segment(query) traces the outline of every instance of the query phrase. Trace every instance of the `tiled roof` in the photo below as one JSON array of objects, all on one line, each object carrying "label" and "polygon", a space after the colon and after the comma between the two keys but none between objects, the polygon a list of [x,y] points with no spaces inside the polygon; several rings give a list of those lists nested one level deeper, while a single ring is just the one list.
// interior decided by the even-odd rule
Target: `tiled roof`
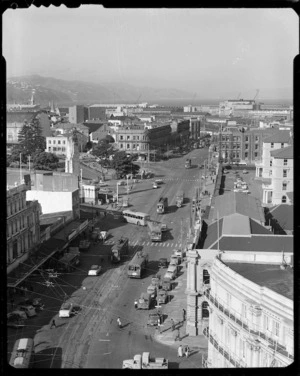
[{"label": "tiled roof", "polygon": [[263,140],[264,143],[289,143],[290,141],[290,132],[285,130],[274,133]]},{"label": "tiled roof", "polygon": [[276,220],[282,229],[287,230],[293,230],[293,225],[294,209],[293,205],[282,204],[277,206],[270,209],[270,213],[275,220],[276,218]]},{"label": "tiled roof", "polygon": [[275,158],[282,159],[293,159],[293,146],[289,146],[284,148],[278,149],[271,151],[271,156]]},{"label": "tiled roof", "polygon": [[236,263],[231,263],[225,262],[232,270],[251,281],[261,286],[264,286],[290,299],[293,299],[293,273],[291,269],[281,270],[279,265],[262,264]]},{"label": "tiled roof", "polygon": [[7,112],[7,124],[10,123],[24,123],[26,120],[29,124],[38,114],[38,112]]},{"label": "tiled roof", "polygon": [[213,221],[218,218],[222,218],[231,214],[238,213],[251,218],[259,222],[264,222],[264,213],[259,200],[252,196],[243,193],[237,192],[228,192],[223,195],[216,196],[212,200],[211,209],[209,217],[209,221]]}]

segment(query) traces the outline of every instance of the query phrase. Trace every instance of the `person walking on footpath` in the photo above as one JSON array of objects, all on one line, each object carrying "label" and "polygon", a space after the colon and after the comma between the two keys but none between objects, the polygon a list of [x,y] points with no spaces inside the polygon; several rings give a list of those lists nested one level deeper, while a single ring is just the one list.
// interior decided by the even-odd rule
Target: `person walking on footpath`
[{"label": "person walking on footpath", "polygon": [[189,348],[187,345],[185,348],[185,355],[187,359],[189,356]]},{"label": "person walking on footpath", "polygon": [[178,348],[178,357],[183,357],[183,349],[181,344]]},{"label": "person walking on footpath", "polygon": [[177,334],[175,338],[175,341],[178,341],[176,340],[180,341],[181,340],[180,333],[180,328],[177,329]]},{"label": "person walking on footpath", "polygon": [[134,305],[135,309],[139,308],[138,307],[138,303],[136,299],[135,298]]},{"label": "person walking on footpath", "polygon": [[175,330],[175,324],[173,319],[171,319],[172,332],[173,331]]},{"label": "person walking on footpath", "polygon": [[182,311],[183,319],[183,323],[186,319],[186,311],[184,308]]},{"label": "person walking on footpath", "polygon": [[56,329],[56,326],[57,328],[56,323],[54,318],[51,323],[50,329],[52,329],[53,325]]},{"label": "person walking on footpath", "polygon": [[122,324],[120,318],[118,316],[117,320],[118,326],[121,330],[122,327]]}]

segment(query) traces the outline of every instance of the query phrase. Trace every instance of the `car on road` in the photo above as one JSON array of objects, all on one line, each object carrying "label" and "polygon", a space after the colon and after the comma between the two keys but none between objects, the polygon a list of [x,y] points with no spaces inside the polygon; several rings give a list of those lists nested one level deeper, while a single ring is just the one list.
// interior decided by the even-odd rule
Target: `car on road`
[{"label": "car on road", "polygon": [[158,305],[167,303],[169,299],[169,296],[166,290],[160,289],[162,290],[159,290],[157,297],[157,301]]},{"label": "car on road", "polygon": [[158,267],[161,268],[167,268],[168,266],[168,262],[167,258],[160,258],[158,262]]},{"label": "car on road", "polygon": [[172,265],[172,264],[176,265],[176,266],[180,264],[180,260],[181,261],[179,257],[174,254],[172,256],[171,254],[170,260],[170,264],[168,265]]},{"label": "car on road", "polygon": [[27,305],[28,304],[24,305],[20,305],[18,306],[18,310],[22,311],[26,313],[27,317],[32,317],[37,315],[35,308],[31,305]]},{"label": "car on road", "polygon": [[159,185],[163,183],[163,180],[161,179],[157,179],[156,178],[155,183]]},{"label": "car on road", "polygon": [[71,316],[74,312],[73,304],[69,302],[64,302],[66,303],[63,303],[59,311],[59,317],[62,318],[67,317],[71,317]]},{"label": "car on road", "polygon": [[142,293],[138,301],[138,309],[145,309],[149,310],[150,309],[151,301],[151,296],[147,293]]},{"label": "car on road", "polygon": [[169,279],[174,280],[176,278],[177,274],[177,266],[175,265],[169,265],[168,269],[164,276],[164,278],[171,278]]},{"label": "car on road", "polygon": [[157,288],[156,286],[151,284],[151,285],[148,286],[147,290],[147,294],[149,294],[151,298],[152,299],[156,298],[157,292]]},{"label": "car on road", "polygon": [[161,223],[161,230],[162,232],[166,232],[168,229],[166,224],[165,223]]},{"label": "car on road", "polygon": [[157,189],[158,187],[157,183],[154,182],[152,186],[153,189]]},{"label": "car on road", "polygon": [[166,291],[168,291],[172,290],[172,281],[170,277],[168,276],[164,276],[163,280],[162,281],[161,288]]},{"label": "car on road", "polygon": [[96,265],[92,265],[89,271],[88,270],[88,275],[91,276],[98,276],[100,273],[102,268],[100,267],[102,266]]},{"label": "car on road", "polygon": [[161,323],[162,317],[163,316],[159,313],[158,312],[154,313],[150,313],[148,317],[147,325],[150,326],[156,326]]}]

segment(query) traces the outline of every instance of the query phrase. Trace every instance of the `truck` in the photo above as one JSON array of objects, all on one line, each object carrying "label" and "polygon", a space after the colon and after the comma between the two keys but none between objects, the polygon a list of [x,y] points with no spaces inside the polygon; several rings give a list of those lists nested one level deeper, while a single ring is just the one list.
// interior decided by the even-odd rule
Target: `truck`
[{"label": "truck", "polygon": [[191,160],[189,157],[185,162],[185,168],[187,169],[191,168]]},{"label": "truck", "polygon": [[148,232],[150,237],[151,241],[155,242],[158,241],[162,241],[162,231],[161,224],[160,222],[152,221],[148,221],[147,223],[149,230]]},{"label": "truck", "polygon": [[120,237],[122,238],[117,239],[116,243],[113,246],[111,250],[112,251],[111,260],[112,263],[116,263],[120,262],[122,257],[128,255],[129,243],[129,239],[125,237]]},{"label": "truck", "polygon": [[157,204],[157,213],[162,214],[164,214],[166,212],[168,205],[168,198],[164,197],[160,197],[162,198],[159,198],[159,200]]},{"label": "truck", "polygon": [[180,191],[177,196],[176,199],[176,204],[179,209],[182,205],[184,201],[184,192],[182,191]]},{"label": "truck", "polygon": [[150,309],[151,301],[151,295],[148,293],[142,293],[138,301],[138,309],[144,309],[148,310]]},{"label": "truck", "polygon": [[168,369],[168,359],[162,358],[150,358],[150,353],[148,352],[143,352],[142,354],[138,354],[133,357],[133,359],[124,360],[123,363],[122,368],[125,369]]}]

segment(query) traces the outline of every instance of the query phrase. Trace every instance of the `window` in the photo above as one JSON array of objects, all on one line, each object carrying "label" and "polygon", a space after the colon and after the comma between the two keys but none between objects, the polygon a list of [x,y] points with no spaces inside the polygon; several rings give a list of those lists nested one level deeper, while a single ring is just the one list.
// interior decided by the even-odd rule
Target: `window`
[{"label": "window", "polygon": [[284,159],[284,166],[287,166],[288,162],[288,160],[286,159]]},{"label": "window", "polygon": [[236,153],[236,158],[239,158],[240,156],[239,152]]},{"label": "window", "polygon": [[210,276],[207,270],[205,269],[203,269],[203,283],[205,284],[209,284],[210,282]]},{"label": "window", "polygon": [[287,170],[283,170],[283,177],[287,177]]},{"label": "window", "polygon": [[123,135],[120,135],[120,140],[123,140]]},{"label": "window", "polygon": [[61,144],[61,142],[62,141],[58,140],[58,144]]},{"label": "window", "polygon": [[127,144],[127,149],[130,149],[130,144]]},{"label": "window", "polygon": [[258,153],[256,151],[254,154],[255,158],[259,157],[258,156]]},{"label": "window", "polygon": [[242,316],[243,318],[247,318],[247,308],[246,304],[242,303]]},{"label": "window", "polygon": [[245,141],[249,141],[249,137],[247,136],[245,136]]},{"label": "window", "polygon": [[248,158],[248,152],[245,152],[245,158]]},{"label": "window", "polygon": [[258,149],[258,145],[256,143],[255,148],[256,151]]},{"label": "window", "polygon": [[270,330],[270,321],[268,316],[266,315],[264,315],[264,329],[266,330]]},{"label": "window", "polygon": [[274,148],[274,143],[271,143],[271,148]]},{"label": "window", "polygon": [[51,144],[51,140],[48,140],[48,143]]},{"label": "window", "polygon": [[137,139],[136,138],[136,136],[133,136],[133,140]]},{"label": "window", "polygon": [[245,150],[248,150],[249,144],[245,144]]},{"label": "window", "polygon": [[65,140],[61,143],[65,144]]},{"label": "window", "polygon": [[283,191],[287,190],[287,183],[283,183],[282,185],[282,189]]},{"label": "window", "polygon": [[282,201],[281,199],[282,203],[286,203],[287,199],[286,196],[282,196]]},{"label": "window", "polygon": [[281,143],[281,148],[284,148],[284,143]]},{"label": "window", "polygon": [[279,322],[274,320],[273,321],[273,334],[278,337],[279,335]]},{"label": "window", "polygon": [[66,148],[64,147],[61,148],[62,152],[65,152]]},{"label": "window", "polygon": [[51,152],[51,147],[48,147],[48,151]]},{"label": "window", "polygon": [[272,176],[272,170],[269,171],[269,176]]},{"label": "window", "polygon": [[272,160],[270,160],[270,167],[272,167]]},{"label": "window", "polygon": [[130,140],[130,135],[127,135],[127,140]]},{"label": "window", "polygon": [[259,137],[257,136],[255,136],[255,141],[258,141],[259,139]]},{"label": "window", "polygon": [[202,318],[207,318],[209,317],[208,302],[204,301],[202,304]]},{"label": "window", "polygon": [[53,144],[56,144],[56,140],[53,140]]}]

